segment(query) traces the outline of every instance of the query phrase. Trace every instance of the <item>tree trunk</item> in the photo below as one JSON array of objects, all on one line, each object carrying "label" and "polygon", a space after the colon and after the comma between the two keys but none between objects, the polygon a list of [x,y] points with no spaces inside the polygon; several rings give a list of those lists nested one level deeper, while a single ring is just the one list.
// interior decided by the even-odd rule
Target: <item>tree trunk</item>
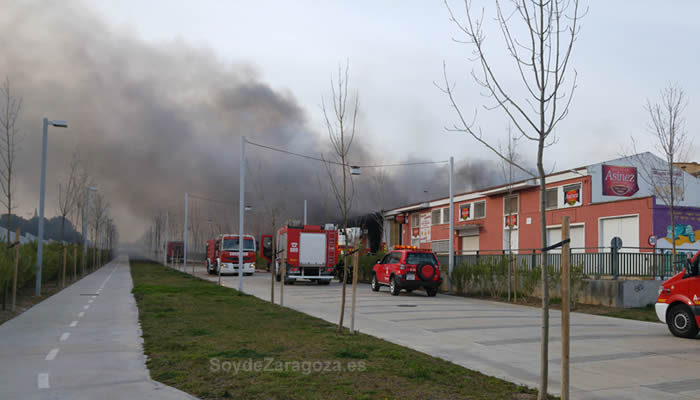
[{"label": "tree trunk", "polygon": [[[543,157],[545,141],[545,131],[546,127],[545,116],[546,97],[545,96],[545,47],[544,22],[545,16],[544,3],[540,1],[540,33],[539,37],[540,57],[540,105],[540,126],[538,146],[537,166],[540,183],[540,190],[541,194],[540,205],[540,222],[542,250],[546,247],[547,242],[546,221],[546,190],[545,173],[543,163]],[[543,250],[541,255],[542,303],[542,316],[541,349],[540,360],[541,364],[540,373],[540,384],[538,396],[538,400],[546,400],[548,397],[548,354],[549,332],[549,289],[547,273],[547,253]]]},{"label": "tree trunk", "polygon": [[[339,321],[338,332],[341,333],[343,329],[344,315],[346,300],[346,296],[347,266],[347,257],[343,256],[343,269],[344,271],[342,279],[342,294],[340,316]],[[343,227],[343,232],[345,235],[345,242],[347,248],[347,221],[348,217],[347,204],[347,193],[346,174],[345,157],[341,157],[343,173],[343,214],[344,218]],[[341,143],[344,147],[344,144],[341,136]]]},{"label": "tree trunk", "polygon": [[670,201],[670,205],[669,203],[671,222],[672,238],[672,256],[673,274],[675,275],[677,272],[677,253],[675,235],[676,237],[675,224],[675,196],[673,162],[672,158],[669,168]]}]

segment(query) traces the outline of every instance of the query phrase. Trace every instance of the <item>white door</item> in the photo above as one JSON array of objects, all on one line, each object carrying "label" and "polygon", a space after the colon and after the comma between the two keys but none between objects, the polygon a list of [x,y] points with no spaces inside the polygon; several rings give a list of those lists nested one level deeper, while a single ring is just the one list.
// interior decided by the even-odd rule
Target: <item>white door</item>
[{"label": "white door", "polygon": [[[627,216],[625,217],[617,217],[600,219],[599,226],[599,247],[606,247],[606,251],[610,251],[610,247],[611,239],[616,236],[621,237],[624,247],[639,247],[639,220],[638,216]],[[634,249],[623,249],[620,251],[637,251]]]},{"label": "white door", "polygon": [[[586,251],[583,249],[585,246],[585,230],[584,225],[577,225],[573,226],[570,226],[570,236],[571,240],[570,245],[573,253],[582,253]],[[561,227],[554,227],[550,228],[547,228],[547,246],[561,241]],[[559,253],[562,249],[554,249],[552,253]]]},{"label": "white door", "polygon": [[475,254],[478,249],[479,251],[479,238],[478,234],[473,236],[463,236],[461,239],[462,250],[462,254],[468,254],[466,255]]},{"label": "white door", "polygon": [[503,249],[506,250],[511,249],[511,252],[517,253],[518,245],[518,229],[504,229],[503,236]]}]

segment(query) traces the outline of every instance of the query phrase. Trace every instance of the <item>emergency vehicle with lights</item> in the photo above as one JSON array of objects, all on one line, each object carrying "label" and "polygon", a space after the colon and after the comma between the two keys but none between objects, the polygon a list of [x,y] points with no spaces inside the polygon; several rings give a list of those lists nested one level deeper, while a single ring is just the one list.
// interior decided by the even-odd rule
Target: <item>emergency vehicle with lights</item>
[{"label": "emergency vehicle with lights", "polygon": [[315,281],[322,285],[326,285],[330,283],[335,273],[335,266],[338,260],[338,232],[333,225],[320,226],[316,225],[288,224],[279,229],[276,235],[276,244],[278,252],[275,262],[276,281],[281,281],[284,272],[284,284],[291,284],[298,280],[306,280]]},{"label": "emergency vehicle with lights", "polygon": [[[212,258],[214,262],[213,268],[208,268],[208,272],[215,274],[239,274],[239,253],[240,247],[238,234],[221,234],[213,241],[213,247],[210,246],[211,241],[208,240],[207,253],[212,252]],[[251,235],[243,235],[243,267],[242,271],[244,275],[253,275],[255,271],[256,249],[256,243],[255,238]]]},{"label": "emergency vehicle with lights", "polygon": [[410,292],[419,288],[425,290],[426,294],[431,297],[436,295],[442,282],[439,263],[434,253],[430,250],[420,249],[415,246],[396,246],[373,266],[371,285],[372,291],[378,292],[381,286],[389,286],[391,295],[398,296],[402,289]]},{"label": "emergency vehicle with lights", "polygon": [[692,258],[687,261],[685,269],[663,283],[659,291],[659,295],[655,307],[656,314],[661,321],[667,324],[670,331],[675,336],[687,338],[693,338],[698,335],[700,323],[700,280],[698,264],[700,263],[700,250]]}]

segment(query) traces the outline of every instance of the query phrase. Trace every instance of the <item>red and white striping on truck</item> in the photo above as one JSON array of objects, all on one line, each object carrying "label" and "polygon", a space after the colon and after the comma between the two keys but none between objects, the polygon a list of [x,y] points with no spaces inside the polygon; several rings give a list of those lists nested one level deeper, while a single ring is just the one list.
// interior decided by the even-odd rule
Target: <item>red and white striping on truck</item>
[{"label": "red and white striping on truck", "polygon": [[297,280],[307,280],[316,281],[320,284],[329,284],[334,275],[338,254],[338,232],[330,226],[324,227],[316,225],[288,225],[279,229],[276,239],[277,247],[279,252],[275,260],[277,281],[281,280],[282,271],[281,266],[285,266],[285,284],[290,284]]}]

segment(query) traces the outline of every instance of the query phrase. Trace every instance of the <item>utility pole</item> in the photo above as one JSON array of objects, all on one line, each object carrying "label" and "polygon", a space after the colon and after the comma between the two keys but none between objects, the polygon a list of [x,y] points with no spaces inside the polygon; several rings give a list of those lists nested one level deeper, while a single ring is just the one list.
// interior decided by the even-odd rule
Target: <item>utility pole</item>
[{"label": "utility pole", "polygon": [[87,187],[86,190],[84,219],[83,230],[84,241],[83,250],[83,265],[82,269],[81,276],[85,274],[85,272],[87,265],[87,257],[88,235],[88,230],[89,208],[89,195],[90,191],[94,191],[97,190],[93,187]]},{"label": "utility pole", "polygon": [[359,252],[360,240],[359,236],[354,238],[354,253],[352,257],[353,268],[352,289],[351,319],[351,327],[350,329],[351,333],[356,333],[355,329],[356,299],[357,286],[359,259]]},{"label": "utility pole", "polygon": [[454,158],[451,156],[449,160],[449,165],[450,169],[449,174],[449,243],[448,241],[449,249],[448,261],[449,269],[449,291],[453,292],[452,282],[454,263],[454,215],[455,217],[454,208],[454,187],[453,183],[454,179]]},{"label": "utility pole", "polygon": [[304,216],[303,221],[304,225],[307,225],[307,200],[304,200]]},{"label": "utility pole", "polygon": [[166,220],[165,231],[164,252],[163,258],[164,265],[168,266],[167,259],[167,251],[169,236],[168,232],[169,226],[169,215],[167,211],[166,212]]},{"label": "utility pole", "polygon": [[239,292],[243,291],[242,281],[243,281],[243,258],[244,228],[245,207],[244,204],[245,182],[245,146],[246,140],[245,136],[241,136],[241,152],[240,167],[239,190],[239,250],[238,259],[239,263],[238,272],[238,288]]},{"label": "utility pole", "polygon": [[185,196],[185,203],[184,226],[184,230],[183,253],[183,272],[186,273],[187,259],[187,241],[188,219],[188,194],[186,191]]},{"label": "utility pole", "polygon": [[[569,311],[570,289],[570,244],[566,243],[562,246],[561,261],[561,327],[562,331],[561,336],[562,341],[561,370],[561,400],[569,400],[569,372],[570,350],[570,315]],[[570,238],[570,227],[569,216],[563,216],[562,221],[562,242]]]}]

